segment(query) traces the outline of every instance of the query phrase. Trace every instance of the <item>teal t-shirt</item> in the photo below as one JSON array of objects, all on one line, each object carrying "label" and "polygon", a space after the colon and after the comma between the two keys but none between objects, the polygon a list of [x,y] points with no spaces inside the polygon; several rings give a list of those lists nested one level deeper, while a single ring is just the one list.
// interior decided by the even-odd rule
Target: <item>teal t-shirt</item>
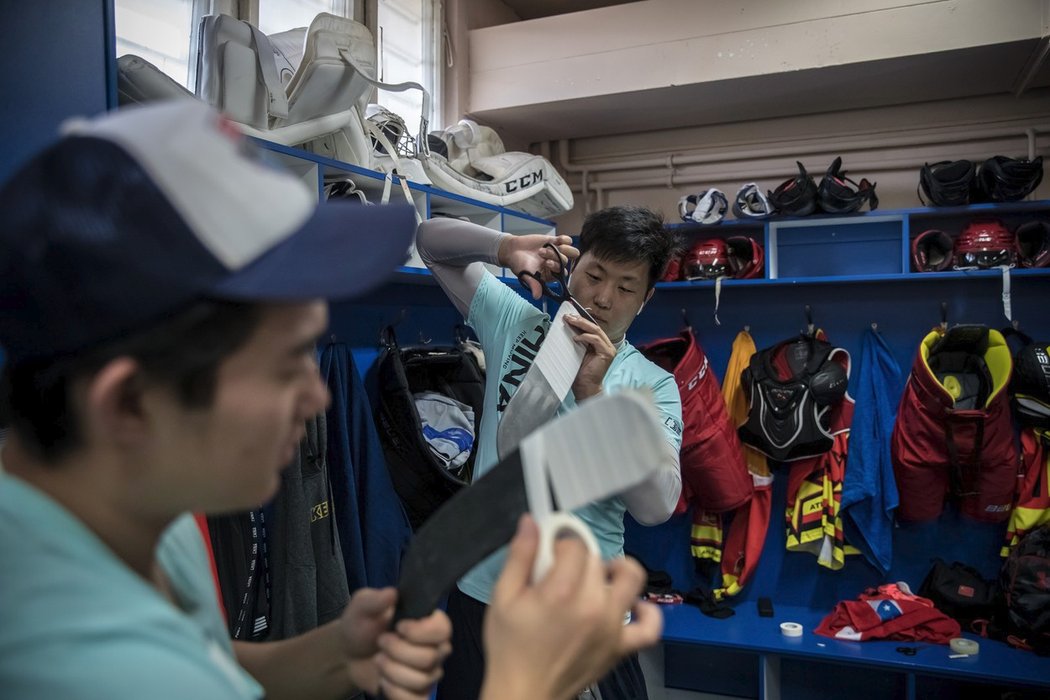
[{"label": "teal t-shirt", "polygon": [[262,687],[237,664],[219,608],[201,533],[190,515],[179,516],[166,530],[158,546],[158,559],[179,602],[178,608],[123,563],[94,533],[48,495],[0,469],[0,695],[7,700],[38,700],[45,697],[67,700],[108,700],[145,697],[154,700],[253,700],[263,697]]},{"label": "teal t-shirt", "polygon": [[[478,336],[486,356],[486,387],[473,478],[479,478],[498,462],[496,443],[498,420],[531,363],[550,323],[550,317],[490,274],[485,274],[474,295],[467,320]],[[648,360],[624,340],[603,381],[603,391],[610,394],[625,388],[646,388],[651,391],[664,423],[667,440],[677,453],[681,445],[682,420],[680,396],[673,376]],[[577,509],[576,514],[589,525],[595,535],[605,560],[623,555],[624,514],[627,509],[620,498],[615,497]],[[485,603],[489,602],[492,589],[503,567],[506,551],[501,550],[483,561],[460,580],[458,588],[466,594]],[[571,392],[558,413],[570,410],[575,404]]]}]

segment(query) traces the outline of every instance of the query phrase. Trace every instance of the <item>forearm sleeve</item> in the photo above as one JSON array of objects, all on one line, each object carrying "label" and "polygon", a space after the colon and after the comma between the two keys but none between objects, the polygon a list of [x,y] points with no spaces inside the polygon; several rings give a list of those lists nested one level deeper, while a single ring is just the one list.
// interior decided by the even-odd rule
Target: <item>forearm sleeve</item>
[{"label": "forearm sleeve", "polygon": [[509,234],[498,232],[486,227],[456,219],[440,217],[424,221],[418,228],[416,246],[421,258],[455,306],[464,316],[468,315],[473,297],[486,271],[481,263],[499,264],[498,253],[501,241]]},{"label": "forearm sleeve", "polygon": [[622,495],[622,499],[631,515],[641,524],[648,526],[657,525],[667,520],[674,511],[679,499],[682,483],[678,455],[676,451],[671,450],[669,445],[669,453],[674,457],[666,465],[648,479]]}]

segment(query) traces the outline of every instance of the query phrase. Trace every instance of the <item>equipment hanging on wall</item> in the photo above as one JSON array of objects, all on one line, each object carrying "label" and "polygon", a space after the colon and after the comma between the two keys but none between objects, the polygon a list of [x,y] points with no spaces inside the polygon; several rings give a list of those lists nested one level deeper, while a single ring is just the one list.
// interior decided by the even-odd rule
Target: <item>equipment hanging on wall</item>
[{"label": "equipment hanging on wall", "polygon": [[1011,383],[1011,391],[1018,421],[1022,426],[1050,432],[1050,342],[1037,342],[1022,333],[1015,332],[1025,343],[1014,359],[1014,370]]},{"label": "equipment hanging on wall", "polygon": [[774,208],[757,184],[752,182],[742,186],[736,194],[732,208],[735,217],[739,219],[760,219],[770,217],[774,212]]},{"label": "equipment hanging on wall", "polygon": [[683,221],[707,225],[719,224],[724,218],[728,205],[725,195],[718,189],[712,188],[698,193],[682,196],[679,200],[678,207],[679,213]]},{"label": "equipment hanging on wall", "polygon": [[958,270],[967,269],[984,269],[1003,266],[1013,267],[1017,261],[1017,246],[1015,238],[1000,220],[993,219],[978,219],[968,223],[956,240],[954,246],[954,268]]},{"label": "equipment hanging on wall", "polygon": [[717,238],[698,240],[684,255],[682,263],[682,275],[687,280],[705,280],[728,276],[731,272],[728,249],[725,240]]},{"label": "equipment hanging on wall", "polygon": [[919,186],[927,199],[918,194],[920,201],[925,205],[928,198],[930,204],[937,206],[959,206],[968,204],[974,194],[976,169],[974,164],[968,160],[946,161],[925,164],[920,170]]},{"label": "equipment hanging on wall", "polygon": [[935,272],[947,270],[953,263],[954,243],[950,235],[943,231],[936,229],[931,229],[921,233],[912,240],[911,251],[913,267],[915,272]]},{"label": "equipment hanging on wall", "polygon": [[789,216],[803,216],[811,214],[817,210],[817,186],[813,179],[807,172],[801,162],[796,161],[799,171],[799,175],[783,182],[775,190],[768,192],[768,198],[775,208],[777,214]]},{"label": "equipment hanging on wall", "polygon": [[841,157],[836,157],[826,172],[818,187],[818,202],[822,211],[834,214],[842,214],[856,212],[867,202],[870,211],[877,209],[879,201],[875,191],[876,184],[869,182],[865,177],[858,183],[846,176],[846,171],[841,169],[842,161]]},{"label": "equipment hanging on wall", "polygon": [[985,201],[996,202],[1006,202],[1019,201],[1035,190],[1043,179],[1043,164],[1042,155],[1031,160],[1023,159],[1014,159],[1003,156],[993,156],[982,163],[977,175],[977,182]]},{"label": "equipment hanging on wall", "polygon": [[961,513],[980,522],[1002,522],[1008,518],[1016,485],[1018,458],[1007,390],[1013,366],[1009,347],[1001,333],[978,325],[958,325],[946,330],[933,330],[922,340],[900,404],[891,440],[892,461],[899,492],[898,518],[903,521],[930,521],[940,516],[947,496],[959,500]]},{"label": "equipment hanging on wall", "polygon": [[1022,224],[1016,229],[1015,234],[1018,253],[1018,261],[1021,267],[1030,268],[1050,267],[1050,222],[1043,220],[1032,220]]},{"label": "equipment hanging on wall", "polygon": [[735,279],[748,279],[764,277],[764,251],[762,246],[756,239],[746,236],[733,236],[726,239],[730,276]]}]

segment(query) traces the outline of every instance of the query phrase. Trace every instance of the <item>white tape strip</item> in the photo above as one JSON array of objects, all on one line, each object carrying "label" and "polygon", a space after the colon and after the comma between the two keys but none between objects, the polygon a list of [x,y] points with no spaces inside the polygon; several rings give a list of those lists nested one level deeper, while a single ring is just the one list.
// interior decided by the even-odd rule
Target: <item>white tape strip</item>
[{"label": "white tape strip", "polygon": [[801,637],[803,633],[803,628],[801,624],[793,622],[785,622],[780,624],[780,629],[783,635],[789,637]]},{"label": "white tape strip", "polygon": [[950,648],[954,653],[964,655],[977,655],[979,652],[979,644],[975,641],[964,638],[952,638],[949,643]]}]

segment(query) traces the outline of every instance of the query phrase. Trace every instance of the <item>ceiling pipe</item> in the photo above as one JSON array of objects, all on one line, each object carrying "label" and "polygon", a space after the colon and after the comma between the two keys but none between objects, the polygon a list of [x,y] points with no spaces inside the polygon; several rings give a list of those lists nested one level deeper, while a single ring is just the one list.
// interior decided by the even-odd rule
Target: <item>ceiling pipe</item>
[{"label": "ceiling pipe", "polygon": [[[559,140],[558,155],[559,166],[564,172],[579,173],[586,184],[586,189],[595,191],[600,199],[603,191],[629,189],[636,187],[669,187],[726,180],[750,181],[755,179],[786,178],[795,175],[798,170],[787,165],[777,168],[722,170],[716,175],[691,175],[682,172],[682,166],[725,163],[758,158],[768,159],[784,153],[800,160],[815,155],[858,150],[983,140],[1022,135],[1026,136],[1029,159],[1035,157],[1037,133],[1050,131],[1050,127],[1014,127],[949,134],[905,137],[896,140],[884,139],[880,140],[868,139],[841,144],[847,148],[836,148],[825,143],[809,151],[794,147],[776,147],[768,149],[695,156],[672,155],[661,158],[651,158],[583,166],[567,160],[568,140]],[[851,160],[847,163],[849,171],[866,173],[922,167],[923,161],[911,158],[876,161]],[[667,169],[668,175],[638,178],[627,171]],[[605,178],[599,183],[592,178],[596,172],[624,173],[624,177]],[[579,186],[570,186],[575,193],[582,190]],[[813,173],[818,177],[823,173]]]},{"label": "ceiling pipe", "polygon": [[[853,139],[844,137],[841,141],[830,142],[826,140],[782,146],[769,146],[733,151],[731,157],[735,160],[748,160],[781,157],[800,158],[804,156],[850,151],[954,143],[1016,136],[1024,132],[1025,127],[1014,126],[989,129],[953,131],[949,133]],[[563,138],[559,143],[559,166],[564,172],[579,173],[586,171],[593,173],[668,167],[669,163],[677,167],[692,165],[723,162],[727,156],[726,152],[687,155],[675,154],[668,156],[605,162],[583,165],[569,160],[569,141]],[[1048,131],[1050,127],[1033,127],[1042,132]]]}]

